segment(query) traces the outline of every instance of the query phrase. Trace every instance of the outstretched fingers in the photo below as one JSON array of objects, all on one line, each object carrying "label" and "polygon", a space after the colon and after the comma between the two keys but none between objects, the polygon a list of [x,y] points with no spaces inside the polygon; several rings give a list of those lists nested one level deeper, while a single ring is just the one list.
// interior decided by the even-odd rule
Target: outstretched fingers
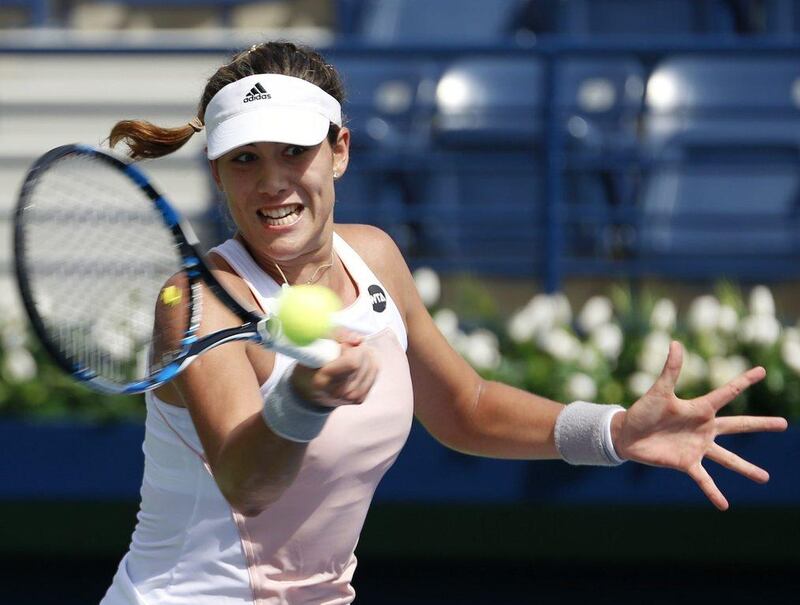
[{"label": "outstretched fingers", "polygon": [[717,486],[711,477],[698,461],[697,464],[689,468],[687,472],[714,506],[723,511],[728,509],[729,505],[727,500]]},{"label": "outstretched fingers", "polygon": [[757,483],[766,483],[769,479],[769,475],[767,471],[751,463],[732,452],[715,443],[707,450],[706,455],[708,458],[729,469],[740,474]]},{"label": "outstretched fingers", "polygon": [[724,416],[716,419],[716,430],[718,435],[725,435],[742,433],[765,432],[780,432],[788,429],[788,421],[784,418],[778,417],[736,416]]},{"label": "outstretched fingers", "polygon": [[740,375],[726,384],[712,391],[706,395],[706,398],[716,412],[740,395],[745,390],[765,377],[767,371],[762,367],[755,367]]},{"label": "outstretched fingers", "polygon": [[655,384],[661,392],[673,393],[681,370],[683,358],[683,349],[680,343],[676,341],[671,341],[668,356],[662,371]]}]

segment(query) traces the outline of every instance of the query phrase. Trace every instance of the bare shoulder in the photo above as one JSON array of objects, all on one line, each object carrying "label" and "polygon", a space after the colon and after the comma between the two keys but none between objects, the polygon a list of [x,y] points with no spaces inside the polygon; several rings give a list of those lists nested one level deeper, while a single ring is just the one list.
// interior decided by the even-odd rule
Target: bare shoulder
[{"label": "bare shoulder", "polygon": [[237,302],[247,309],[259,312],[263,312],[259,307],[255,297],[246,282],[230,265],[221,255],[211,252],[207,257],[207,262],[213,276]]},{"label": "bare shoulder", "polygon": [[382,279],[385,268],[390,272],[392,268],[396,268],[396,263],[400,260],[405,267],[405,262],[399,249],[393,239],[384,231],[371,225],[355,224],[337,224],[336,231],[364,260]]},{"label": "bare shoulder", "polygon": [[413,284],[408,268],[401,252],[392,238],[384,231],[374,226],[359,224],[336,224],[336,231],[355,251],[388,289],[397,303],[404,309],[408,294],[409,284]]}]

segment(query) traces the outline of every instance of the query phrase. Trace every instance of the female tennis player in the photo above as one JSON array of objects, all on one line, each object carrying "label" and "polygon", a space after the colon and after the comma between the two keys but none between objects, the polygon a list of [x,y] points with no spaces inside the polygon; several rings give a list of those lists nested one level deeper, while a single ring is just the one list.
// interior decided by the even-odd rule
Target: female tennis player
[{"label": "female tennis player", "polygon": [[[672,343],[664,370],[651,390],[629,409],[577,401],[566,406],[505,385],[484,380],[447,344],[422,304],[406,264],[392,240],[377,228],[334,223],[335,182],[347,170],[350,136],[342,117],[343,90],[336,72],[317,52],[288,43],[265,43],[237,55],[209,79],[196,116],[183,127],[168,129],[137,121],[118,122],[111,134],[111,144],[126,142],[133,158],[157,158],[178,149],[195,133],[205,129],[210,171],[225,196],[238,232],[209,254],[218,279],[241,299],[266,313],[284,284],[322,284],[334,290],[345,304],[336,319],[356,330],[339,332],[342,356],[315,371],[298,365],[288,358],[244,342],[229,343],[203,355],[173,382],[148,395],[141,511],[131,543],[102,605],[213,605],[240,604],[340,604],[353,602],[354,551],[374,490],[404,444],[414,416],[445,446],[475,455],[522,459],[563,459],[572,464],[616,465],[628,460],[675,469],[689,474],[715,506],[724,510],[729,504],[701,463],[706,457],[757,482],[767,482],[768,473],[715,443],[716,435],[785,429],[784,418],[715,416],[722,407],[766,374],[762,368],[751,369],[723,387],[694,400],[678,400],[673,391],[683,360],[681,345]],[[209,298],[204,309],[200,333],[210,333],[238,322],[222,305]],[[164,304],[155,321],[167,322],[171,310]]]}]

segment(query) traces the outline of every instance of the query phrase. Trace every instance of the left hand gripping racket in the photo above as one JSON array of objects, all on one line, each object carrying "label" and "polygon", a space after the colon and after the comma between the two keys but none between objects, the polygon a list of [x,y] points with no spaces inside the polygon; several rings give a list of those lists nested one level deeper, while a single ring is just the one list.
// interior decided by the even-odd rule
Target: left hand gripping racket
[{"label": "left hand gripping racket", "polygon": [[[170,380],[205,351],[234,340],[250,340],[296,359],[305,366],[319,367],[339,356],[339,343],[322,339],[304,348],[291,345],[281,335],[278,323],[243,307],[219,283],[201,257],[194,232],[139,168],[110,153],[84,145],[67,145],[53,149],[38,159],[25,177],[15,214],[15,269],[23,303],[37,337],[59,366],[91,387],[104,392],[134,394],[153,389]],[[213,294],[242,321],[240,325],[199,337],[203,293]],[[158,304],[169,308],[155,323]]]}]

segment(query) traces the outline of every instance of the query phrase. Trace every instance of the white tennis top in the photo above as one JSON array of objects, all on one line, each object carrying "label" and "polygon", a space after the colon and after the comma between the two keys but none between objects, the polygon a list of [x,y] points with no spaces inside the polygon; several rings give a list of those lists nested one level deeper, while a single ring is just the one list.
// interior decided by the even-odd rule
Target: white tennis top
[{"label": "white tennis top", "polygon": [[[375,488],[405,443],[413,418],[413,394],[405,350],[408,338],[399,311],[385,288],[357,253],[336,234],[333,247],[358,288],[358,299],[339,313],[342,321],[369,334],[364,344],[375,348],[381,371],[367,399],[361,406],[347,406],[334,410],[320,435],[310,443],[299,474],[280,499],[256,517],[245,517],[231,508],[216,485],[188,410],[167,404],[148,392],[144,446],[145,462],[140,511],[131,544],[101,605],[291,605],[350,604],[356,596],[351,583],[356,564],[355,547]],[[246,280],[263,309],[280,291],[280,286],[261,270],[238,241],[230,239],[215,249]],[[265,395],[293,361],[278,354],[273,372],[260,389]]]}]

